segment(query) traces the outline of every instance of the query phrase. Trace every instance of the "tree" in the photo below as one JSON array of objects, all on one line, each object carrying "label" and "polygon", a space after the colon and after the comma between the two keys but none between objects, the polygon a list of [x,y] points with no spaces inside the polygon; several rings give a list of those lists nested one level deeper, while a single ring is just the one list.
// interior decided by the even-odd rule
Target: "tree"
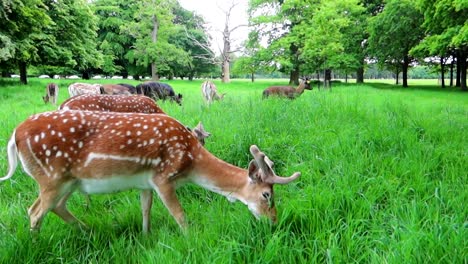
[{"label": "tree", "polygon": [[385,65],[392,68],[396,71],[397,77],[400,70],[402,73],[403,87],[407,87],[407,76],[408,68],[413,59],[409,52],[412,48],[418,44],[423,37],[424,33],[421,27],[423,22],[421,14],[416,7],[413,1],[409,0],[390,0],[381,13],[371,19],[369,27],[370,36],[369,39],[369,51],[381,66]]},{"label": "tree", "polygon": [[230,82],[230,70],[231,54],[237,51],[233,49],[232,44],[231,34],[236,30],[247,25],[236,25],[233,27],[231,27],[231,21],[230,21],[233,10],[239,3],[233,1],[227,9],[223,11],[225,15],[225,20],[223,33],[223,48],[221,52],[222,64],[222,70],[221,79],[224,84]]},{"label": "tree", "polygon": [[103,61],[102,70],[104,73],[112,75],[119,72],[125,77],[126,77],[130,74],[137,78],[147,70],[143,67],[138,67],[135,63],[131,63],[126,58],[127,53],[131,48],[136,39],[122,29],[129,23],[134,22],[133,14],[136,12],[136,7],[133,1],[119,0],[98,0],[93,3],[96,16],[98,17],[98,24],[99,28],[98,32],[99,48],[103,54]]},{"label": "tree", "polygon": [[6,5],[1,13],[0,26],[1,54],[2,52],[1,60],[11,65],[15,64],[19,67],[20,75],[20,80],[23,84],[27,84],[27,65],[30,63],[40,61],[36,44],[39,41],[48,37],[42,32],[46,27],[50,26],[52,22],[47,13],[46,7],[40,0],[22,0],[20,1],[3,1],[2,4]]},{"label": "tree", "polygon": [[126,58],[138,65],[145,67],[150,66],[151,70],[151,75],[153,80],[159,80],[159,71],[169,71],[170,67],[170,63],[172,63],[176,60],[187,59],[188,55],[182,50],[174,45],[169,43],[169,36],[174,33],[173,15],[172,11],[175,3],[173,0],[144,0],[134,3],[137,7],[134,16],[134,21],[123,27],[124,32],[131,35],[135,40],[131,50],[126,54]]},{"label": "tree", "polygon": [[187,77],[192,81],[195,76],[206,75],[213,71],[215,64],[215,56],[210,47],[210,39],[204,26],[205,22],[201,16],[196,15],[193,11],[189,11],[176,4],[173,11],[174,15],[174,23],[177,27],[174,33],[169,38],[169,43],[173,44],[177,47],[185,51],[188,55],[188,61],[182,61],[171,66],[171,70],[174,75],[182,78]]},{"label": "tree", "polygon": [[352,52],[352,48],[359,44],[358,42],[363,36],[356,36],[356,27],[362,19],[360,17],[364,10],[358,3],[357,0],[334,0],[332,1],[323,1],[314,8],[309,9],[310,15],[306,16],[311,19],[306,23],[296,26],[295,30],[304,32],[307,37],[304,41],[304,50],[303,55],[306,61],[311,61],[315,62],[315,68],[319,68],[325,70],[325,84],[329,85],[331,82],[331,69],[344,69],[345,71],[353,69],[357,69],[360,65],[361,58],[357,54]]},{"label": "tree", "polygon": [[[89,79],[89,69],[94,68],[99,68],[102,63],[102,54],[97,48],[97,19],[86,0],[64,0],[60,1],[51,0],[43,2],[47,5],[48,14],[53,22],[50,27],[44,29],[45,38],[35,44],[38,45],[40,60],[33,65],[42,65],[73,69],[82,73],[84,79]],[[50,76],[54,72],[49,72]]]},{"label": "tree", "polygon": [[413,54],[417,54],[421,56],[437,56],[441,58],[441,68],[443,68],[443,59],[452,56],[453,60],[457,60],[457,83],[463,91],[468,91],[466,80],[468,49],[468,25],[466,15],[468,12],[468,2],[465,0],[438,0],[434,1],[424,0],[418,0],[418,8],[424,13],[424,20],[423,27],[426,31],[426,35],[423,41],[416,47],[412,51]]}]

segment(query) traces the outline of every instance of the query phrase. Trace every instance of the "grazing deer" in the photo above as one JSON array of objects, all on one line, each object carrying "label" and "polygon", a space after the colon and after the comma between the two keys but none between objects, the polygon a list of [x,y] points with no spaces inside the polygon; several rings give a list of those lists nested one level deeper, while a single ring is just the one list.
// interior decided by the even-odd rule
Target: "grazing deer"
[{"label": "grazing deer", "polygon": [[70,97],[71,97],[83,94],[100,94],[102,93],[100,84],[77,83],[72,83],[68,88],[69,93]]},{"label": "grazing deer", "polygon": [[59,110],[65,109],[76,110],[104,111],[113,112],[124,112],[147,113],[155,113],[166,114],[155,102],[155,101],[148,97],[140,95],[136,96],[120,95],[112,95],[90,94],[83,94],[78,96],[70,97],[59,106]]},{"label": "grazing deer", "polygon": [[168,98],[171,102],[175,102],[179,105],[182,105],[182,94],[180,94],[180,93],[176,95],[173,89],[170,85],[163,83],[155,82],[149,81],[151,82],[145,82],[140,84],[136,86],[136,93],[138,94],[142,94],[149,97],[155,99],[153,100],[158,100],[160,99],[164,101]]},{"label": "grazing deer", "polygon": [[49,83],[46,88],[46,95],[42,97],[44,102],[47,103],[51,103],[55,105],[56,105],[58,96],[59,88],[57,84],[53,83]]},{"label": "grazing deer", "polygon": [[299,86],[295,88],[288,86],[272,86],[268,88],[263,91],[263,98],[267,98],[271,96],[285,97],[290,99],[294,99],[298,97],[303,93],[305,89],[308,90],[312,90],[311,83],[308,77],[303,80],[301,80]]},{"label": "grazing deer", "polygon": [[217,89],[214,83],[210,81],[206,81],[202,83],[201,88],[202,95],[205,100],[208,104],[210,104],[215,100],[223,100],[224,97],[226,93],[221,94],[218,94]]},{"label": "grazing deer", "polygon": [[32,231],[38,231],[46,214],[51,211],[68,223],[84,225],[67,210],[66,203],[71,194],[77,189],[87,194],[110,193],[135,188],[141,190],[141,202],[143,218],[143,231],[147,232],[150,228],[149,216],[152,203],[152,191],[156,191],[163,202],[180,227],[186,229],[183,210],[177,198],[175,190],[179,183],[190,181],[207,189],[225,196],[231,201],[239,200],[246,205],[255,217],[266,216],[275,222],[276,211],[273,199],[273,184],[286,184],[300,177],[299,171],[288,177],[278,177],[273,170],[271,161],[254,144],[249,148],[254,159],[250,162],[248,170],[243,169],[227,163],[208,152],[186,128],[176,120],[166,115],[133,113],[118,113],[86,111],[61,110],[33,115],[15,129],[7,147],[9,167],[8,173],[0,181],[10,179],[16,170],[19,157],[25,172],[37,181],[40,191],[39,196],[29,209],[30,227]]},{"label": "grazing deer", "polygon": [[[151,98],[141,95],[136,96],[116,95],[83,94],[83,95],[76,96],[69,98],[59,106],[59,110],[83,110],[96,111],[136,113],[159,114],[166,114]],[[205,139],[212,135],[204,129],[203,125],[200,121],[196,127],[192,130],[191,130],[194,135],[200,142],[203,146],[205,143]]]},{"label": "grazing deer", "polygon": [[100,93],[102,94],[115,95],[131,95],[131,93],[128,87],[118,84],[102,84],[100,89]]}]

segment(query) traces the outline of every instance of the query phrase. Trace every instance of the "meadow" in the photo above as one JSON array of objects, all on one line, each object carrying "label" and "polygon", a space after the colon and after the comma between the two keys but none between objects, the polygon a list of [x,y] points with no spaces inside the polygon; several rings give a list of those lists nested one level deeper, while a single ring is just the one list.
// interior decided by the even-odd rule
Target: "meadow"
[{"label": "meadow", "polygon": [[[317,90],[307,91],[295,100],[274,99],[262,100],[261,91],[271,84],[285,84],[284,80],[259,80],[254,83],[244,80],[234,80],[229,84],[216,83],[219,91],[227,93],[225,100],[209,106],[203,103],[200,91],[201,80],[189,81],[176,80],[167,82],[184,96],[183,107],[165,101],[158,104],[169,114],[191,128],[201,120],[212,136],[207,139],[206,149],[226,161],[246,169],[250,159],[249,146],[256,143],[275,163],[276,173],[286,177],[299,170],[302,174],[298,181],[282,186],[275,186],[275,198],[279,222],[275,225],[264,219],[257,221],[245,206],[239,202],[232,204],[223,197],[194,185],[184,185],[177,192],[189,223],[188,233],[184,235],[157,196],[152,211],[152,232],[146,236],[142,234],[138,191],[95,196],[87,208],[84,196],[75,192],[68,206],[75,215],[91,227],[87,232],[73,228],[50,212],[45,219],[39,236],[34,240],[30,234],[27,210],[37,196],[37,184],[19,168],[11,179],[0,183],[0,263],[292,263],[468,263],[468,193],[467,189],[468,175],[468,94],[454,89],[443,89],[423,83],[405,89],[387,83],[351,84],[336,84],[331,91]],[[14,128],[31,114],[57,109],[41,100],[47,80],[31,79],[28,85],[19,85],[16,80],[2,79],[0,83],[0,177],[7,173],[6,146]],[[59,104],[68,98],[67,87],[73,80],[57,80],[60,87]],[[100,80],[91,82],[122,82],[118,80]]]}]

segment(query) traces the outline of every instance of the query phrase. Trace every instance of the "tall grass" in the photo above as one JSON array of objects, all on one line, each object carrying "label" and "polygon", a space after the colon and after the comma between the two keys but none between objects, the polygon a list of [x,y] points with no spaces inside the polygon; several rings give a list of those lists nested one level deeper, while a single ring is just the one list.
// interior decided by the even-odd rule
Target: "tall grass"
[{"label": "tall grass", "polygon": [[[261,99],[261,89],[281,81],[260,80],[255,83],[236,80],[229,84],[216,83],[220,92],[227,92],[225,100],[207,107],[202,101],[199,81],[170,81],[176,91],[184,94],[183,107],[165,101],[160,103],[164,111],[192,128],[200,119],[207,130],[214,135],[207,140],[206,148],[219,157],[238,166],[246,167],[251,158],[247,148],[256,143],[275,163],[276,172],[286,177],[296,171],[303,172],[300,179],[288,185],[275,187],[276,204],[279,212],[279,224],[273,225],[264,220],[256,221],[241,203],[232,204],[222,197],[192,185],[179,188],[178,194],[190,225],[187,236],[183,234],[157,197],[152,212],[152,233],[146,236],[141,234],[141,216],[137,191],[95,196],[88,210],[82,195],[75,193],[69,201],[69,209],[92,228],[88,231],[77,230],[65,224],[53,214],[48,214],[38,237],[34,241],[29,231],[27,209],[37,196],[37,185],[19,168],[11,180],[0,183],[0,262],[5,263],[186,263],[363,263],[466,263],[468,259],[467,184],[468,161],[467,156],[468,95],[460,92],[423,87],[404,89],[389,85],[337,85],[330,91],[307,91],[296,100]],[[6,144],[14,128],[31,114],[56,109],[43,103],[40,97],[44,92],[46,81],[33,79],[27,87],[3,80],[0,90],[1,109],[0,152],[6,153]],[[69,97],[65,88],[71,81],[59,81],[60,90],[59,103]],[[7,160],[5,154],[0,156],[0,176],[7,172]]]}]

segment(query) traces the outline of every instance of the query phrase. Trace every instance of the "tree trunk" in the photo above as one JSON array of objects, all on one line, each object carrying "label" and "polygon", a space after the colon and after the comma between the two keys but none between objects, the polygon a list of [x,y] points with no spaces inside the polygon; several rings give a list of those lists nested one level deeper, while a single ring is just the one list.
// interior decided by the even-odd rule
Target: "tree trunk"
[{"label": "tree trunk", "polygon": [[403,82],[402,87],[408,87],[407,77],[409,65],[409,58],[408,56],[404,56],[402,68],[402,80]]},{"label": "tree trunk", "polygon": [[133,79],[136,80],[140,80],[140,76],[138,75],[133,75]]},{"label": "tree trunk", "polygon": [[441,62],[440,60],[441,66],[440,64],[441,68],[441,87],[444,88],[445,88],[445,68],[444,57],[441,57]]},{"label": "tree trunk", "polygon": [[228,19],[226,19],[225,23],[225,27],[223,33],[223,51],[222,56],[223,60],[222,65],[222,82],[225,83],[229,83],[230,81],[230,52],[231,48],[230,46],[231,44],[229,26]]},{"label": "tree trunk", "polygon": [[298,85],[299,83],[299,77],[300,73],[299,68],[295,66],[293,69],[293,71],[292,69],[290,73],[290,77],[289,84],[292,85]]},{"label": "tree trunk", "polygon": [[324,76],[324,88],[329,88],[331,91],[331,69],[325,69]]},{"label": "tree trunk", "polygon": [[251,73],[251,81],[252,83],[256,80],[255,79],[254,73]]},{"label": "tree trunk", "polygon": [[27,84],[27,66],[26,62],[20,61],[19,64],[20,78],[20,82],[23,84]]},{"label": "tree trunk", "polygon": [[317,69],[316,73],[317,79],[318,83],[317,81],[317,87],[319,91],[320,89],[321,84],[320,81],[320,73]]},{"label": "tree trunk", "polygon": [[364,83],[364,66],[361,66],[361,67],[357,69],[356,76],[357,74],[356,79],[356,83]]},{"label": "tree trunk", "polygon": [[468,91],[467,82],[467,59],[468,51],[461,51],[460,54],[459,58],[460,62],[460,82],[461,90],[464,91]]},{"label": "tree trunk", "polygon": [[82,72],[82,79],[89,80],[90,79],[90,75],[89,71],[85,70]]},{"label": "tree trunk", "polygon": [[[153,29],[151,34],[152,40],[152,41],[155,45],[157,43],[158,31],[158,26],[159,28],[158,21],[156,15],[153,15],[152,17]],[[154,81],[159,81],[159,79],[156,62],[153,61],[151,64],[151,79]]]},{"label": "tree trunk", "polygon": [[461,69],[461,63],[460,52],[457,52],[456,59],[457,60],[456,63],[457,67],[456,74],[456,82],[455,86],[458,87],[462,86],[461,85],[460,81],[461,75],[460,77]]},{"label": "tree trunk", "polygon": [[346,71],[345,74],[345,83],[348,83],[348,76]]},{"label": "tree trunk", "polygon": [[1,77],[5,78],[10,77],[10,75],[8,71],[3,70],[1,73]]},{"label": "tree trunk", "polygon": [[454,58],[452,55],[452,60],[450,66],[450,87],[453,87],[453,79],[454,63]]}]

